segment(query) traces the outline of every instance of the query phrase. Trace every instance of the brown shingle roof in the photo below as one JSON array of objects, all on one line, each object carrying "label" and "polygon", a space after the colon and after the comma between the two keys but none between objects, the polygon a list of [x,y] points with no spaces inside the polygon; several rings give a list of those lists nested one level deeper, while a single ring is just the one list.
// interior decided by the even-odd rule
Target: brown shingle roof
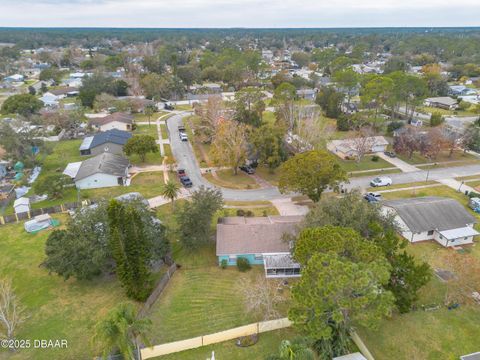
[{"label": "brown shingle roof", "polygon": [[230,217],[219,219],[217,226],[217,232],[216,255],[230,255],[253,254],[290,252],[290,245],[283,239],[283,234],[296,234],[298,224],[303,220],[303,216],[271,216],[269,217],[256,217],[252,218],[244,217]]}]

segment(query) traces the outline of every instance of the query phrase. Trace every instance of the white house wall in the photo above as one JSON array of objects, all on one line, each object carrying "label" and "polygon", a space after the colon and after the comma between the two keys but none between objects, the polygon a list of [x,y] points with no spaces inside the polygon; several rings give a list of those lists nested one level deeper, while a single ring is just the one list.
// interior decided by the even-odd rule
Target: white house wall
[{"label": "white house wall", "polygon": [[113,121],[106,124],[100,126],[100,130],[102,131],[113,130],[111,129],[116,129],[124,131],[129,131],[131,130],[130,127],[132,125],[121,122],[115,121]]},{"label": "white house wall", "polygon": [[463,237],[459,239],[455,239],[454,241],[451,240],[447,241],[447,239],[439,234],[438,232],[435,232],[435,236],[434,238],[437,242],[446,247],[466,245],[467,244],[471,244],[473,241],[473,236],[469,236],[465,238]]},{"label": "white house wall", "polygon": [[75,182],[77,188],[82,189],[90,189],[108,187],[119,186],[118,181],[118,177],[113,175],[97,173],[82,179]]}]

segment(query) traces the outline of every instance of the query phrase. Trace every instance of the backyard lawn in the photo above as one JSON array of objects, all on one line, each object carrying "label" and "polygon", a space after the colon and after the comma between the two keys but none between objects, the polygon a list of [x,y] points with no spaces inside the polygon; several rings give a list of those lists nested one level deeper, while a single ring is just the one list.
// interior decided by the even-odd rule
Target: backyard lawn
[{"label": "backyard lawn", "polygon": [[[95,355],[91,345],[92,328],[96,322],[117,304],[126,300],[123,290],[115,279],[96,279],[92,281],[78,281],[72,278],[67,281],[53,274],[49,275],[47,270],[40,266],[44,259],[44,245],[50,231],[42,231],[35,235],[26,233],[23,228],[23,223],[3,226],[0,230],[2,234],[0,238],[1,253],[0,262],[0,276],[11,278],[20,302],[25,306],[29,318],[18,328],[17,339],[68,339],[68,349],[58,350],[23,350],[14,354],[0,351],[0,358],[17,359],[91,359]],[[64,224],[67,218],[63,215],[53,215]]]},{"label": "backyard lawn", "polygon": [[210,358],[213,350],[217,359],[240,360],[248,360],[257,359],[261,360],[265,358],[269,355],[278,353],[278,348],[282,340],[295,338],[297,335],[294,330],[290,328],[260,334],[258,343],[253,346],[241,348],[236,346],[234,340],[203,347],[196,349],[154,358],[160,360],[200,360]]}]

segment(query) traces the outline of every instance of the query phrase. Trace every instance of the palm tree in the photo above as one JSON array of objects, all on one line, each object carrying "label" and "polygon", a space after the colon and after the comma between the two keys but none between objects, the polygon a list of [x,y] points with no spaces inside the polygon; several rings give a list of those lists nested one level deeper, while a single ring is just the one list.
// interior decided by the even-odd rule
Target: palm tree
[{"label": "palm tree", "polygon": [[155,108],[151,105],[147,105],[144,110],[144,114],[148,116],[148,122],[150,128],[151,117],[155,112]]},{"label": "palm tree", "polygon": [[134,359],[134,352],[136,348],[138,349],[137,339],[140,338],[144,343],[149,344],[146,334],[151,325],[150,319],[143,318],[138,320],[135,307],[132,303],[122,303],[110,311],[105,318],[96,324],[94,333],[93,342],[100,345],[102,349],[102,357],[107,358],[110,353],[117,351],[122,354],[125,359]]},{"label": "palm tree", "polygon": [[164,189],[163,187],[162,195],[167,198],[171,200],[172,204],[172,211],[174,208],[174,200],[178,197],[180,190],[179,186],[176,182],[169,180],[165,185]]}]

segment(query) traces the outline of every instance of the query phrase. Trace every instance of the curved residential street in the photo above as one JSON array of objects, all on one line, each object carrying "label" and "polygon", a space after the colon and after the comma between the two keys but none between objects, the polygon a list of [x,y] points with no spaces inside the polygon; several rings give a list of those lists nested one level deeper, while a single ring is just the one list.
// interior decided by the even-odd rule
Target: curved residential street
[{"label": "curved residential street", "polygon": [[[194,189],[202,185],[211,188],[216,187],[205,179],[201,174],[200,168],[189,139],[189,142],[182,142],[179,137],[178,126],[183,124],[183,118],[190,115],[190,112],[183,112],[170,117],[166,122],[168,129],[172,153],[176,160],[179,168],[184,168],[194,184]],[[428,171],[423,170],[386,175],[393,180],[393,184],[404,184],[428,180],[432,180],[436,181],[440,180],[473,175],[480,175],[480,163],[478,164],[453,167],[440,168]],[[271,200],[290,197],[293,194],[287,195],[280,194],[276,187],[251,190],[239,190],[220,188],[224,197],[226,200],[241,201]],[[359,188],[364,189],[368,187],[371,180],[374,176],[369,176],[352,178],[348,184],[343,187],[347,189]]]}]

